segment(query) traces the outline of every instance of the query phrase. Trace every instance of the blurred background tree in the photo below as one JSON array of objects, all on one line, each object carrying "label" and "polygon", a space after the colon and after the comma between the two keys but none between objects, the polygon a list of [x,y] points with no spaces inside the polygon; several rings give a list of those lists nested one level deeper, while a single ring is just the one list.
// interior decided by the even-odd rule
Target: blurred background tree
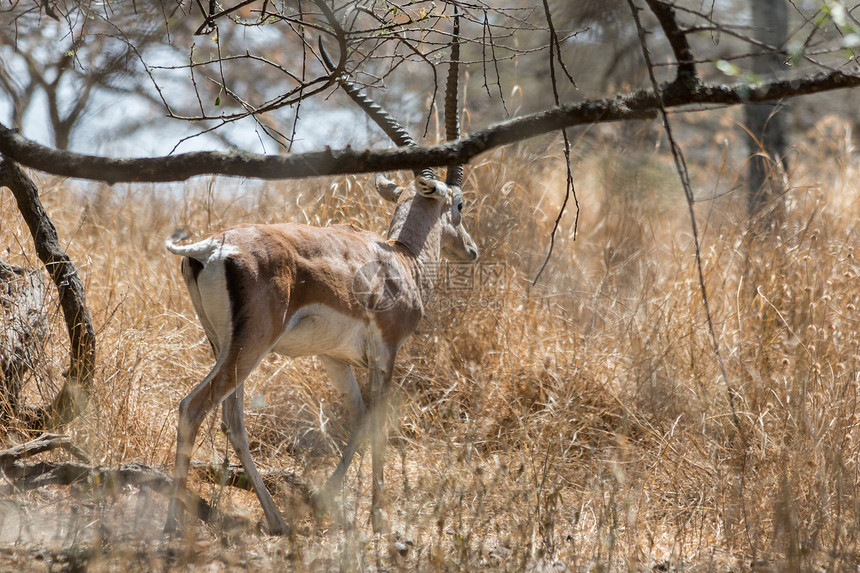
[{"label": "blurred background tree", "polygon": [[[780,211],[777,205],[785,189],[782,176],[787,168],[789,140],[788,127],[788,108],[786,102],[777,101],[757,104],[749,104],[744,107],[746,125],[749,130],[748,146],[750,159],[749,178],[748,213],[754,217],[770,205],[772,213]],[[750,1],[755,38],[758,42],[759,53],[752,57],[752,73],[763,79],[783,79],[788,73],[788,59],[783,55],[788,33],[788,9],[785,0],[756,0]]]}]

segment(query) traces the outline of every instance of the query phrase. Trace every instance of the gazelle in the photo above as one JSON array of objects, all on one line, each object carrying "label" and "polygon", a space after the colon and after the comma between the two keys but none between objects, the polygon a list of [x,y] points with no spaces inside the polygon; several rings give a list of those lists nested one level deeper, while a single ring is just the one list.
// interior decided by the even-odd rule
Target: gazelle
[{"label": "gazelle", "polygon": [[[271,534],[284,534],[289,530],[262,480],[250,454],[243,413],[243,381],[269,352],[293,357],[318,355],[353,419],[350,436],[340,460],[323,491],[331,491],[341,482],[361,441],[369,430],[371,437],[372,477],[372,524],[377,532],[385,526],[382,510],[383,458],[387,439],[385,401],[398,349],[416,328],[433,284],[433,274],[442,254],[457,261],[475,261],[479,250],[461,223],[463,201],[460,186],[462,166],[449,167],[446,183],[436,180],[431,170],[425,170],[404,188],[377,174],[376,192],[396,205],[386,239],[350,225],[321,228],[294,223],[237,226],[190,245],[178,246],[176,236],[166,241],[168,251],[183,256],[181,269],[194,306],[217,359],[209,374],[180,402],[175,469],[175,490],[169,505],[166,531],[175,530],[183,507],[191,452],[199,428],[206,415],[220,404],[226,433],[260,500]],[[342,80],[342,88],[400,145],[415,145],[410,136],[355,86]],[[445,102],[449,138],[457,138],[457,38],[456,34]],[[370,381],[370,408],[366,408],[352,367],[367,368]]]}]

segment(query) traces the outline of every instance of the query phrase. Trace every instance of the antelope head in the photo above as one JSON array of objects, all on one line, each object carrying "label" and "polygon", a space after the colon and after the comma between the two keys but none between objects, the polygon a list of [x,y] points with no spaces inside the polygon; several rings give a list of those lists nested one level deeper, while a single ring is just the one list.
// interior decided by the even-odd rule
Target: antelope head
[{"label": "antelope head", "polygon": [[[477,246],[462,223],[462,214],[464,203],[460,186],[451,186],[438,180],[419,175],[408,185],[401,186],[378,173],[376,177],[376,190],[383,198],[397,204],[388,232],[389,239],[406,245],[425,262],[438,262],[440,253],[452,261],[471,262],[478,258]],[[418,244],[424,244],[424,248],[419,251],[414,250]]]},{"label": "antelope head", "polygon": [[[409,184],[402,186],[380,174],[376,176],[375,184],[380,197],[397,204],[388,232],[388,238],[407,247],[423,263],[437,263],[441,255],[453,261],[471,262],[478,258],[478,248],[461,221],[464,205],[462,189],[463,165],[448,165],[445,182],[440,181],[432,169],[427,168],[413,172],[415,177]],[[356,104],[400,147],[416,146],[416,142],[394,118],[368,97],[360,87],[341,77],[340,85]],[[446,138],[450,141],[459,138],[458,82],[459,74],[459,17],[455,8],[451,52],[451,60],[446,83],[445,112]],[[332,71],[334,67],[320,40],[319,47],[323,62]]]}]

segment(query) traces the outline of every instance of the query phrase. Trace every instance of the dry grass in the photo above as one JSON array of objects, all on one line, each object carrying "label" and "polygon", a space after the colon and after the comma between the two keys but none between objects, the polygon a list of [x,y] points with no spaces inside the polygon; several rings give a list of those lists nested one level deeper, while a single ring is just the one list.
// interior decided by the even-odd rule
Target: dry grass
[{"label": "dry grass", "polygon": [[[288,490],[275,496],[295,531],[286,540],[201,525],[184,543],[160,538],[167,500],[133,490],[109,497],[90,487],[43,490],[0,501],[1,568],[68,569],[83,566],[106,570],[164,568],[341,570],[438,570],[490,568],[508,570],[846,570],[859,566],[858,425],[860,413],[860,262],[858,159],[844,125],[828,120],[796,150],[785,225],[770,237],[753,239],[738,208],[744,197],[731,189],[744,166],[718,159],[694,168],[699,196],[722,195],[698,203],[706,278],[742,431],[738,433],[706,328],[683,198],[667,158],[627,134],[582,143],[575,176],[583,210],[576,242],[568,212],[550,265],[538,286],[529,283],[544,257],[550,229],[565,187],[559,157],[526,149],[497,151],[469,170],[469,223],[482,251],[483,270],[501,274],[465,289],[450,280],[439,290],[425,323],[400,354],[398,405],[386,470],[392,534],[374,537],[369,529],[369,459],[357,458],[344,488],[342,511],[317,523]],[[67,182],[41,181],[44,200],[86,281],[88,300],[98,332],[98,378],[90,407],[69,431],[102,464],[136,461],[171,467],[177,403],[213,362],[176,267],[161,243],[177,226],[193,230],[196,236],[242,221],[354,222],[384,232],[389,209],[371,191],[368,176],[269,184],[198,180],[170,190],[145,186],[81,189]],[[247,384],[248,423],[259,467],[291,469],[309,483],[318,485],[333,467],[347,432],[340,407],[316,361],[268,359]],[[10,262],[32,262],[30,242],[8,193],[0,194],[1,236]],[[40,371],[28,387],[33,401],[64,368],[67,343],[58,322]],[[230,512],[262,519],[255,497],[197,482],[192,487]],[[207,420],[194,457],[207,462],[223,456],[227,439]]]}]

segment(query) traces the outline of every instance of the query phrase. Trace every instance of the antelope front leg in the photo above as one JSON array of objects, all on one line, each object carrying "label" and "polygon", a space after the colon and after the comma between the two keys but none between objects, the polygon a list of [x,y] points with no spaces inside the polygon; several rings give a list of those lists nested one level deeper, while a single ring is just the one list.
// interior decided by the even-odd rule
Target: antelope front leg
[{"label": "antelope front leg", "polygon": [[361,446],[367,434],[367,409],[361,394],[360,389],[350,365],[327,356],[323,355],[320,359],[338,393],[343,400],[350,420],[350,435],[337,467],[327,481],[324,487],[314,494],[311,501],[316,511],[321,513],[325,512],[336,492],[340,488],[347,471],[356,452]]},{"label": "antelope front leg", "polygon": [[372,494],[371,517],[372,526],[375,533],[384,533],[388,528],[388,521],[384,507],[385,506],[383,476],[384,460],[388,437],[387,427],[388,409],[388,387],[393,370],[390,366],[384,370],[372,365],[369,371],[371,398],[370,421],[372,472]]}]

